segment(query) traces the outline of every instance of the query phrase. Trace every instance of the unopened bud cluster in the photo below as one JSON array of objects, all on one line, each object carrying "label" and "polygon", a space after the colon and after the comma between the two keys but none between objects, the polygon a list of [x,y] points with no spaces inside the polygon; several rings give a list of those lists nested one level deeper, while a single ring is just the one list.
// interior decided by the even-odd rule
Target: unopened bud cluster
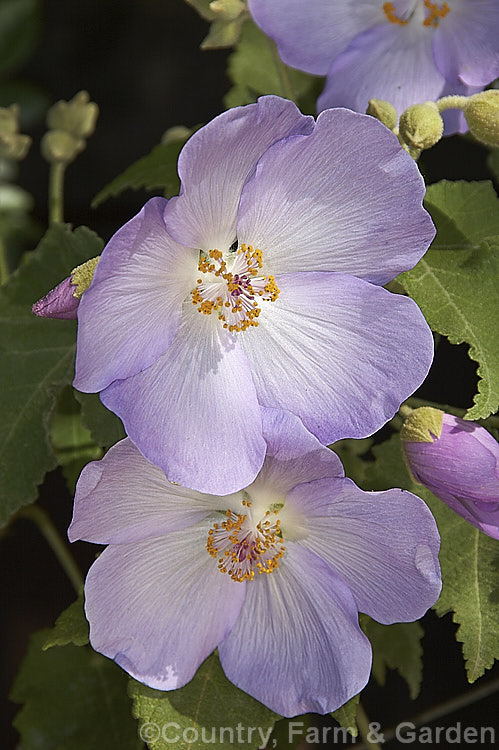
[{"label": "unopened bud cluster", "polygon": [[90,101],[87,91],[81,91],[69,102],[59,101],[50,109],[47,115],[47,124],[49,129],[42,139],[41,148],[44,158],[51,163],[70,164],[86,146],[86,141],[94,131],[98,113],[98,107],[95,103]]},{"label": "unopened bud cluster", "polygon": [[14,104],[7,108],[0,108],[0,158],[5,158],[17,161],[23,159],[26,155],[31,144],[31,137],[19,133],[19,109],[18,105]]},{"label": "unopened bud cluster", "polygon": [[201,44],[201,49],[213,49],[233,46],[238,41],[244,21],[249,18],[249,13],[246,0],[213,0],[209,3],[205,0],[187,0],[187,2],[195,8],[203,18],[212,23],[208,34]]}]

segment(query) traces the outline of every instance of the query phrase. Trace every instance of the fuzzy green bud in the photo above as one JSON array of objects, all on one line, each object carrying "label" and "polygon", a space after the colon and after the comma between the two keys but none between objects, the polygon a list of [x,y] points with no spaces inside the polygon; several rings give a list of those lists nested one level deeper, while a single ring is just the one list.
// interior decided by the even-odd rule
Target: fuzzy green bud
[{"label": "fuzzy green bud", "polygon": [[366,113],[374,117],[380,121],[392,131],[396,128],[398,121],[398,117],[396,109],[390,102],[378,99],[370,99]]},{"label": "fuzzy green bud", "polygon": [[468,99],[466,103],[463,107],[463,112],[470,131],[476,139],[490,146],[499,147],[499,90],[495,89],[491,89],[474,95]]},{"label": "fuzzy green bud", "polygon": [[402,440],[412,442],[427,442],[432,443],[434,439],[440,437],[442,430],[444,412],[438,409],[431,407],[421,407],[416,409],[408,416],[403,425],[400,434]]},{"label": "fuzzy green bud", "polygon": [[94,131],[96,122],[98,115],[98,105],[90,101],[89,94],[85,91],[79,91],[69,102],[61,100],[52,106],[48,112],[47,117],[47,124],[50,129],[67,132],[77,139],[88,139]]},{"label": "fuzzy green bud", "polygon": [[414,149],[427,149],[433,146],[442,138],[444,126],[443,120],[437,106],[434,102],[424,102],[426,103],[412,105],[403,112],[400,118],[399,127],[399,134],[403,141],[409,146]]},{"label": "fuzzy green bud", "polygon": [[50,163],[70,164],[86,146],[84,140],[77,138],[64,130],[49,130],[43,137],[41,143],[41,151],[44,158]]},{"label": "fuzzy green bud", "polygon": [[0,158],[5,158],[15,160],[20,160],[25,157],[31,144],[31,139],[29,136],[20,134],[18,122],[19,110],[18,106],[15,104],[7,108],[0,108]]}]

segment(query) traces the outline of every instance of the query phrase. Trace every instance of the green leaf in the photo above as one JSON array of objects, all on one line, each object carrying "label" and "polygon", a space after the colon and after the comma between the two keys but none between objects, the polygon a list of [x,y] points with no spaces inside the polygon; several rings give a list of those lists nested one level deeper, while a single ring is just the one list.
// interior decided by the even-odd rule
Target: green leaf
[{"label": "green leaf", "polygon": [[318,79],[309,75],[286,66],[280,59],[274,42],[267,37],[252,21],[248,20],[243,25],[240,39],[235,50],[229,57],[228,74],[234,85],[224,98],[225,105],[229,108],[253,102],[262,94],[274,94],[296,100],[305,95],[311,87],[315,85]]},{"label": "green leaf", "polygon": [[127,437],[121,420],[113,413],[108,410],[102,403],[98,394],[88,394],[75,391],[75,396],[77,400],[81,405],[81,417],[83,425],[90,431],[93,441],[98,445],[104,448],[109,448],[117,442]]},{"label": "green leaf", "polygon": [[[174,691],[164,692],[151,689],[134,680],[130,681],[129,692],[134,702],[133,713],[141,724],[139,732],[151,750],[164,750],[173,746],[178,750],[201,750],[209,745],[213,731],[214,742],[212,746],[220,750],[228,750],[235,747],[257,748],[264,745],[278,716],[228,681],[223,672],[216,654],[211,654],[200,667],[192,681],[184,687]],[[250,734],[249,729],[255,729]]]},{"label": "green leaf", "polygon": [[482,675],[499,657],[499,552],[497,541],[485,535],[454,512],[424,487],[413,482],[403,461],[399,435],[395,434],[391,439],[373,449],[376,460],[370,465],[364,485],[365,489],[380,490],[395,486],[407,489],[422,497],[429,506],[436,520],[441,537],[440,560],[443,586],[441,595],[434,608],[439,616],[452,611],[454,622],[459,625],[456,635],[457,640],[463,644],[463,653],[468,680],[472,682]]},{"label": "green leaf", "polygon": [[180,184],[177,172],[177,164],[178,156],[183,146],[194,130],[194,129],[183,136],[171,141],[157,145],[150,153],[135,162],[98,193],[92,203],[92,207],[96,207],[109,198],[118,195],[127,189],[161,190],[167,198],[178,193]]},{"label": "green leaf", "polygon": [[84,602],[84,596],[82,591],[77,599],[65,610],[61,614],[57,619],[54,628],[49,631],[42,647],[44,651],[55,646],[64,646],[69,644],[73,644],[77,646],[83,646],[89,644],[89,625],[86,619],[83,608]]},{"label": "green leaf", "polygon": [[4,75],[19,67],[30,55],[36,42],[40,28],[40,6],[38,0],[2,0],[0,7],[0,74]]},{"label": "green leaf", "polygon": [[354,696],[342,706],[331,714],[331,715],[345,730],[346,728],[352,737],[358,737],[358,730],[356,720],[357,713],[360,697],[360,693]]},{"label": "green leaf", "polygon": [[42,482],[46,472],[57,465],[50,439],[50,425],[58,394],[73,378],[76,330],[74,322],[40,319],[31,314],[31,304],[66,277],[74,267],[100,252],[103,243],[94,233],[84,227],[72,232],[69,225],[56,225],[48,231],[39,246],[0,291],[0,412],[2,416],[2,435],[0,439],[0,528],[21,507],[36,499],[38,484]]},{"label": "green leaf", "polygon": [[53,447],[58,463],[62,468],[70,491],[74,492],[77,481],[82,469],[88,462],[102,457],[102,450],[93,442],[90,431],[83,426],[80,413],[80,405],[73,396],[73,390],[68,387],[61,394],[52,426],[51,434]]},{"label": "green leaf", "polygon": [[14,702],[24,704],[14,720],[14,725],[21,735],[22,750],[99,750],[119,748],[119,750],[138,750],[143,746],[137,735],[136,722],[132,719],[130,701],[126,692],[127,676],[116,664],[93,651],[89,646],[78,647],[73,645],[43,651],[42,647],[48,636],[48,631],[40,631],[32,637],[28,651],[12,689],[11,698]]},{"label": "green leaf", "polygon": [[411,699],[415,699],[419,694],[422,678],[423,665],[422,661],[423,651],[421,642],[424,632],[419,622],[399,623],[388,625],[383,625],[365,616],[363,623],[363,628],[372,645],[373,651],[373,674],[377,682],[381,685],[385,684],[387,668],[396,669],[408,684]]},{"label": "green leaf", "polygon": [[499,404],[499,321],[497,313],[497,292],[499,280],[499,202],[490,183],[444,182],[429,186],[425,203],[437,227],[437,235],[430,249],[414,269],[403,274],[398,278],[406,290],[418,304],[432,329],[446,336],[452,344],[469,343],[469,356],[478,363],[478,391],[474,399],[474,406],[468,410],[465,419],[481,419],[497,411]]}]

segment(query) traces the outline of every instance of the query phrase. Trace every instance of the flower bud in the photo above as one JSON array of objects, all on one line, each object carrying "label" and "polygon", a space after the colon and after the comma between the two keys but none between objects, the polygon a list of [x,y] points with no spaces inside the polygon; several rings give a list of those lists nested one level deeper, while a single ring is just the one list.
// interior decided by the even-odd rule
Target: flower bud
[{"label": "flower bud", "polygon": [[7,108],[0,108],[0,158],[5,158],[15,160],[20,160],[25,157],[31,144],[31,139],[29,136],[20,134],[18,122],[19,108],[14,104]]},{"label": "flower bud", "polygon": [[404,456],[415,481],[424,485],[466,520],[491,537],[499,539],[499,445],[488,431],[476,424],[429,407],[422,407],[412,412],[405,422],[401,431],[401,438]]},{"label": "flower bud", "polygon": [[470,131],[475,138],[484,143],[490,146],[499,147],[499,90],[490,90],[481,92],[469,98],[463,108],[463,112]]},{"label": "flower bud", "polygon": [[77,309],[82,295],[90,285],[99,257],[96,257],[77,267],[72,271],[70,276],[65,279],[40,300],[33,304],[32,311],[35,315],[42,317],[62,319],[76,319],[77,315]]},{"label": "flower bud", "polygon": [[434,102],[427,102],[425,103],[412,105],[403,112],[400,118],[399,125],[399,134],[403,141],[413,148],[418,149],[427,149],[433,146],[442,138],[444,126],[443,120],[437,106]]},{"label": "flower bud", "polygon": [[43,137],[41,143],[41,151],[44,158],[50,163],[59,163],[68,164],[72,162],[85,147],[85,141],[77,138],[69,133],[62,130],[49,130]]},{"label": "flower bud", "polygon": [[88,139],[90,135],[94,132],[96,122],[98,115],[98,105],[90,101],[88,92],[84,91],[79,91],[69,102],[61,100],[54,104],[50,109],[47,115],[47,125],[51,130],[64,131],[72,135],[77,139]]},{"label": "flower bud", "polygon": [[398,116],[395,107],[388,101],[377,99],[370,99],[366,113],[381,121],[385,126],[392,130],[396,128],[398,121]]}]

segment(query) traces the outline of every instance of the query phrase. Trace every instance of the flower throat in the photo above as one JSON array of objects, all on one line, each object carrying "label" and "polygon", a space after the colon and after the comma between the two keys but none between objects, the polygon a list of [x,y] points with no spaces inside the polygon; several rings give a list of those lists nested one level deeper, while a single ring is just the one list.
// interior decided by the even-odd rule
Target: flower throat
[{"label": "flower throat", "polygon": [[259,249],[243,244],[237,249],[224,255],[219,249],[212,249],[198,261],[198,269],[203,276],[197,279],[197,286],[191,291],[192,303],[197,306],[198,312],[208,315],[215,312],[225,328],[230,332],[240,332],[252,326],[258,326],[258,317],[260,313],[259,300],[274,301],[278,298],[280,292],[273,276],[264,276],[259,273],[262,266],[262,254]]}]

